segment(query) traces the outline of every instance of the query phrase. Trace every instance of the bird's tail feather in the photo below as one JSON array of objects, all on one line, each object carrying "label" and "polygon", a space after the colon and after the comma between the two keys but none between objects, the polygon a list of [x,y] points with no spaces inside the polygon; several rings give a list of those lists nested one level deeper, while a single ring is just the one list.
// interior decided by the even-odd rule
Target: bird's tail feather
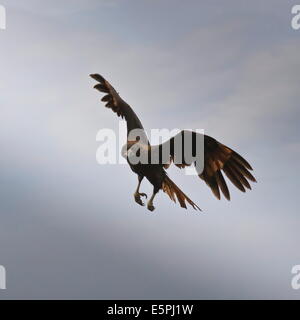
[{"label": "bird's tail feather", "polygon": [[171,200],[175,202],[176,204],[176,197],[179,203],[182,208],[187,208],[185,200],[186,201],[196,210],[198,209],[198,210],[202,211],[188,196],[184,194],[174,182],[167,176],[166,175],[162,185],[162,190],[166,193],[167,193]]}]

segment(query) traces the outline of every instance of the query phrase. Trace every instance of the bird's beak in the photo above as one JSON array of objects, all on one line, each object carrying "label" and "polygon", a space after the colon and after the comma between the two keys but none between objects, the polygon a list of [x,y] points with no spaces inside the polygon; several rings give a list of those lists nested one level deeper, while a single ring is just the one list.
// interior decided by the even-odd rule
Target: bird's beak
[{"label": "bird's beak", "polygon": [[125,144],[122,148],[121,153],[122,157],[126,159],[127,159],[128,152],[127,151],[127,144]]}]

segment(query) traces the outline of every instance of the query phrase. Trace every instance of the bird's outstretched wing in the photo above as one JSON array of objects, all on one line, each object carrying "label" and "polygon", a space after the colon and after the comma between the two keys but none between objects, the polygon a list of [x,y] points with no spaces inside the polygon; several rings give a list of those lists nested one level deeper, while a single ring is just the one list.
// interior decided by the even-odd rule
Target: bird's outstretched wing
[{"label": "bird's outstretched wing", "polygon": [[106,103],[106,107],[111,109],[114,112],[120,117],[124,118],[127,122],[127,128],[128,132],[135,129],[144,129],[139,119],[135,113],[132,109],[119,95],[110,83],[99,74],[91,74],[90,76],[99,83],[94,86],[94,88],[101,92],[105,93],[105,96],[100,100]]},{"label": "bird's outstretched wing", "polygon": [[[202,136],[204,144],[204,167],[202,172],[199,176],[211,189],[214,195],[220,200],[221,194],[221,190],[226,199],[230,200],[230,193],[226,182],[222,173],[223,172],[227,177],[237,188],[243,192],[247,189],[252,189],[248,181],[256,182],[256,180],[250,172],[252,168],[246,160],[236,152],[228,147],[222,144],[210,136],[205,135]],[[197,136],[199,133],[188,131],[181,131],[181,132],[162,144],[153,148],[158,148],[160,153],[165,144],[169,144],[170,158],[171,163],[174,162],[175,154],[175,143],[176,137],[186,134],[192,135],[192,147],[188,152],[195,153],[196,149]],[[175,165],[181,168],[194,164],[186,160],[183,153],[180,158],[183,159],[181,163],[176,162]],[[181,152],[186,152],[184,144],[184,139],[182,139],[182,144]],[[169,164],[164,166],[168,168]]]}]

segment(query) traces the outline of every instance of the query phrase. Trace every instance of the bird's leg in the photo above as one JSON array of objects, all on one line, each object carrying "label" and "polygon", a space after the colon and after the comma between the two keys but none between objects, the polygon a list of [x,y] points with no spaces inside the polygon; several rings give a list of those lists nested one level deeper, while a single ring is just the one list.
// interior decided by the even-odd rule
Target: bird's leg
[{"label": "bird's leg", "polygon": [[144,204],[141,199],[141,197],[143,197],[147,198],[147,195],[144,193],[140,193],[139,190],[141,183],[144,177],[142,176],[138,176],[138,185],[136,190],[134,194],[135,201],[142,206],[144,206]]},{"label": "bird's leg", "polygon": [[156,190],[155,187],[152,195],[147,204],[147,209],[151,211],[154,211],[155,209],[155,207],[153,205],[153,201],[155,197],[159,190]]}]

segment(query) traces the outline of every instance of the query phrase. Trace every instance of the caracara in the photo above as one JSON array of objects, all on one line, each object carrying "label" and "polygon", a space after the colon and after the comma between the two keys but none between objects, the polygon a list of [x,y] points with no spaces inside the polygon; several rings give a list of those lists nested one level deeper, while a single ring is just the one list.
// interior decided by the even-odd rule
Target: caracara
[{"label": "caracara", "polygon": [[[214,195],[220,200],[222,193],[227,200],[230,200],[230,193],[223,175],[223,172],[235,187],[243,192],[251,188],[249,181],[256,182],[255,177],[249,172],[253,169],[248,162],[235,151],[219,142],[212,137],[195,132],[184,130],[167,141],[157,146],[151,146],[140,120],[132,109],[119,95],[106,79],[98,74],[89,75],[99,83],[93,87],[106,95],[101,99],[106,103],[105,107],[109,108],[120,117],[125,118],[127,125],[127,142],[122,150],[122,154],[126,159],[133,172],[137,173],[138,179],[138,185],[134,195],[135,201],[140,205],[144,205],[141,197],[147,197],[146,193],[140,193],[140,184],[145,176],[153,186],[153,193],[147,204],[148,210],[152,211],[155,209],[153,202],[155,196],[161,188],[175,203],[177,199],[181,207],[187,208],[186,202],[196,210],[201,210],[167,175],[166,169],[173,163],[180,168],[196,164],[195,158],[185,156],[191,154],[195,155],[198,141],[203,144],[202,153],[203,165],[198,173],[199,177],[210,187]],[[139,159],[143,154],[148,161],[132,161],[130,155],[136,155],[135,159]],[[191,142],[190,144],[185,143],[185,137],[189,138]],[[138,132],[138,135],[131,135],[132,132]],[[162,155],[167,155],[167,162]],[[151,161],[154,158],[159,161]],[[188,161],[186,158],[193,159]]]}]

